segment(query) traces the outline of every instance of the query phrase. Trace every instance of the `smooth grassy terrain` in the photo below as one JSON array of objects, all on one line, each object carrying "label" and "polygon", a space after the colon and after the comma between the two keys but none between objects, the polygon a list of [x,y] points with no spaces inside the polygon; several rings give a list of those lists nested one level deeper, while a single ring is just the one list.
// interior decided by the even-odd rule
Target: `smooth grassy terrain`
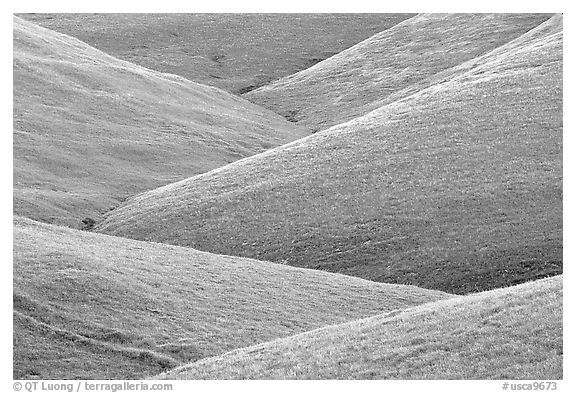
[{"label": "smooth grassy terrain", "polygon": [[68,379],[111,379],[143,378],[194,360],[317,328],[452,297],[445,293],[408,286],[381,284],[351,277],[241,258],[210,254],[191,249],[124,239],[40,223],[16,216],[14,223],[13,303],[14,307],[14,378]]},{"label": "smooth grassy terrain", "polygon": [[242,256],[351,275],[377,281],[409,284],[462,294],[515,284],[562,273],[562,16],[556,16],[532,31],[462,66],[460,71],[405,98],[386,105],[366,115],[292,143],[203,174],[134,197],[106,215],[96,230],[110,234],[186,246],[217,253]]},{"label": "smooth grassy terrain", "polygon": [[244,97],[315,131],[322,130],[365,114],[383,105],[381,101],[391,95],[394,101],[400,98],[398,93],[409,86],[421,84],[434,75],[482,55],[518,37],[541,24],[552,15],[541,14],[421,14],[404,21],[312,67],[247,93]]},{"label": "smooth grassy terrain", "polygon": [[412,14],[19,14],[24,18],[46,27],[75,37],[113,56],[159,71],[180,75],[190,80],[240,93],[302,70],[343,50],[412,16]]},{"label": "smooth grassy terrain", "polygon": [[222,166],[228,163],[302,137],[309,133],[277,115],[224,91],[190,82],[177,76],[155,72],[109,56],[71,37],[45,29],[14,17],[14,201],[15,213],[48,222],[78,227],[85,217],[97,217],[131,195]]},{"label": "smooth grassy terrain", "polygon": [[384,314],[335,326],[326,327],[313,331],[238,350],[219,356],[202,360],[176,369],[159,377],[166,379],[492,379],[553,380],[562,379],[563,338],[562,311],[562,275],[512,287],[426,304],[395,313]]}]

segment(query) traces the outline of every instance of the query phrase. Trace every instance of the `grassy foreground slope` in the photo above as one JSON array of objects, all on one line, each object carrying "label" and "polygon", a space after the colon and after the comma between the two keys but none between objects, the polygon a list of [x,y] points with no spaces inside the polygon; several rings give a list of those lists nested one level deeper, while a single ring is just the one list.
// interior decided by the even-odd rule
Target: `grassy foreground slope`
[{"label": "grassy foreground slope", "polygon": [[204,174],[136,196],[108,214],[97,230],[111,234],[187,246],[218,253],[243,256],[352,275],[382,282],[406,283],[460,294],[516,284],[562,272],[562,18],[556,17],[507,45],[482,57],[480,63],[404,99],[385,106],[362,117],[292,143]]},{"label": "grassy foreground slope", "polygon": [[423,305],[397,313],[385,314],[361,320],[317,330],[234,351],[217,357],[205,359],[177,369],[159,377],[169,379],[496,379],[551,380],[562,379],[563,340],[562,313],[562,275],[507,288]]},{"label": "grassy foreground slope", "polygon": [[412,16],[412,14],[20,14],[24,18],[46,27],[75,37],[111,55],[155,70],[180,75],[190,80],[236,92],[243,92],[304,69],[341,51]]},{"label": "grassy foreground slope", "polygon": [[180,77],[152,71],[111,57],[73,38],[43,28],[14,17],[14,148],[14,213],[45,221],[74,226],[87,216],[95,216],[108,210],[128,196],[212,169],[306,135],[307,131],[292,124],[281,117],[224,91],[190,82]]},{"label": "grassy foreground slope", "polygon": [[381,284],[351,277],[240,258],[216,255],[185,248],[135,241],[45,224],[17,217],[14,222],[14,378],[25,379],[36,377],[44,379],[86,378],[107,379],[142,378],[190,361],[313,329],[451,297],[447,294],[409,286]]},{"label": "grassy foreground slope", "polygon": [[244,96],[250,100],[270,109],[314,130],[321,130],[365,114],[382,105],[379,101],[412,85],[421,83],[433,75],[480,56],[522,35],[548,19],[551,15],[537,14],[422,14],[404,21],[310,68],[255,90]]}]

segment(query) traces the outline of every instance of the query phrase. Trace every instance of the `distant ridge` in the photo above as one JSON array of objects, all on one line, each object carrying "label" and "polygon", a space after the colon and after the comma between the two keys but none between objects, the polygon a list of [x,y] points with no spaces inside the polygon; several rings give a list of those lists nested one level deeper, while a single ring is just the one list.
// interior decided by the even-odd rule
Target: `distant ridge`
[{"label": "distant ridge", "polygon": [[14,309],[14,379],[129,379],[150,376],[190,361],[313,329],[451,297],[445,293],[408,286],[380,284],[356,278],[241,258],[210,254],[196,250],[124,239],[40,223],[17,216],[14,221],[13,303]]},{"label": "distant ridge", "polygon": [[307,69],[252,91],[244,95],[248,99],[283,115],[292,121],[318,131],[365,114],[383,105],[381,101],[413,85],[417,88],[424,81],[438,73],[480,56],[522,35],[548,19],[552,15],[546,14],[419,14]]},{"label": "distant ridge", "polygon": [[326,14],[297,13],[261,14],[248,13],[206,14],[169,13],[123,14],[106,13],[102,14],[18,14],[23,18],[50,29],[73,36],[113,56],[159,71],[179,75],[196,82],[217,87],[239,94],[304,69],[341,51],[414,15],[410,14]]},{"label": "distant ridge", "polygon": [[242,349],[187,365],[159,377],[167,379],[449,379],[557,380],[563,378],[562,275],[513,287],[426,304],[397,313],[381,315],[340,325],[332,326]]},{"label": "distant ridge", "polygon": [[47,222],[79,227],[86,216],[94,219],[131,195],[209,170],[307,135],[308,131],[292,124],[281,117],[222,90],[197,84],[176,76],[157,72],[114,58],[71,37],[51,31],[14,17],[14,213]]},{"label": "distant ridge", "polygon": [[95,229],[105,233],[139,239],[188,246],[212,252],[242,256],[351,275],[378,281],[410,284],[462,294],[506,286],[562,273],[562,18],[559,14],[519,38],[478,58],[478,64],[464,66],[435,83],[358,118],[300,140],[195,177],[136,196],[108,214]]}]

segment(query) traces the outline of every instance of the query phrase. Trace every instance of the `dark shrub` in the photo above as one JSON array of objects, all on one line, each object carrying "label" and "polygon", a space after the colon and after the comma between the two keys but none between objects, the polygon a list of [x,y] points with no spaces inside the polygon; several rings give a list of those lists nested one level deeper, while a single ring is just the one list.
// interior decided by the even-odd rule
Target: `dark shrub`
[{"label": "dark shrub", "polygon": [[85,230],[91,230],[94,226],[96,223],[94,219],[87,217],[82,220],[82,222],[84,225],[82,229]]}]

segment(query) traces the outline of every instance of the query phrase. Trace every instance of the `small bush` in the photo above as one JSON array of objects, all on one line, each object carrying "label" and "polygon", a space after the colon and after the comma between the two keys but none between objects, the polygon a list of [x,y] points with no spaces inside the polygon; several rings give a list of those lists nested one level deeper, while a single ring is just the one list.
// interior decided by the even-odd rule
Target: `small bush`
[{"label": "small bush", "polygon": [[292,122],[296,122],[298,121],[296,117],[298,115],[298,111],[294,110],[289,110],[284,116],[288,121]]},{"label": "small bush", "polygon": [[87,217],[82,220],[83,225],[82,229],[85,230],[90,230],[94,227],[96,223],[94,219]]}]

